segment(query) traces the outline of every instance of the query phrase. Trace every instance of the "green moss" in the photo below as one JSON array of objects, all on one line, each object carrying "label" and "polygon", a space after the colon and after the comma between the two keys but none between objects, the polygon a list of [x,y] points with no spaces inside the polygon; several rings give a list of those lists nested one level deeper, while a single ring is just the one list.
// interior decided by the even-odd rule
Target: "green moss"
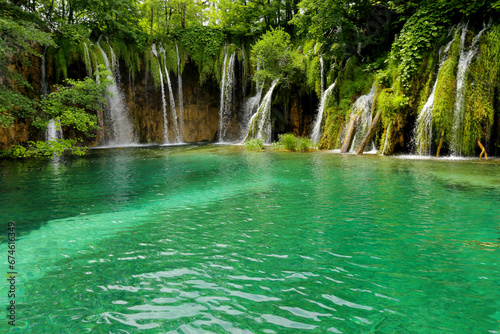
[{"label": "green moss", "polygon": [[327,149],[325,150],[335,149],[339,148],[340,144],[340,136],[341,132],[345,125],[345,115],[340,115],[334,111],[329,111],[328,115],[325,123],[323,135],[318,145],[318,149]]},{"label": "green moss", "polygon": [[438,82],[436,88],[433,113],[433,128],[438,135],[435,140],[439,142],[440,138],[440,134],[444,132],[447,137],[449,135],[452,125],[454,101],[455,101],[456,81],[456,72],[460,50],[460,33],[457,32],[450,49],[448,58],[443,64],[438,74]]},{"label": "green moss", "polygon": [[316,92],[317,96],[321,97],[321,81],[320,61],[319,57],[314,56],[310,58],[307,62],[306,81],[308,88]]},{"label": "green moss", "polygon": [[159,88],[161,83],[160,72],[160,63],[159,59],[155,55],[151,53],[150,56],[150,73],[153,79],[154,84],[155,88]]}]

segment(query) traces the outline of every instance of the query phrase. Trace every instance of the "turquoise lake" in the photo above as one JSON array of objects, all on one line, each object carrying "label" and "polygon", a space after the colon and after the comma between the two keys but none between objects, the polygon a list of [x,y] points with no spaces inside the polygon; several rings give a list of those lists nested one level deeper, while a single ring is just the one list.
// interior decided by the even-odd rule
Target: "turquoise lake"
[{"label": "turquoise lake", "polygon": [[[419,160],[394,157],[341,155],[330,153],[250,152],[239,146],[182,146],[92,150],[82,158],[66,157],[51,161],[0,161],[0,203],[2,274],[7,274],[7,222],[16,222],[16,327],[1,321],[0,333],[494,333],[500,333],[500,160]],[[9,286],[6,281],[0,287],[0,299],[5,310]]]}]

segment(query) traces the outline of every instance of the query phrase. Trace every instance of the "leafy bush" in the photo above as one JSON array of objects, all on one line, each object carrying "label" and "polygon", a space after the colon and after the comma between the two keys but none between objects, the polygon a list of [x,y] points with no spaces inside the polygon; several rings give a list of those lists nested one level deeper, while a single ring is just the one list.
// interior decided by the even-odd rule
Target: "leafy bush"
[{"label": "leafy bush", "polygon": [[33,157],[36,158],[58,156],[62,155],[65,152],[81,156],[86,153],[87,147],[76,147],[78,140],[70,139],[55,139],[48,141],[36,141],[38,142],[29,141],[27,148],[20,145],[13,145],[8,152],[8,157],[15,159],[29,158]]},{"label": "leafy bush", "polygon": [[264,147],[264,141],[260,139],[254,138],[252,138],[245,142],[245,148],[251,150],[262,150]]},{"label": "leafy bush", "polygon": [[278,136],[279,139],[278,144],[283,147],[287,150],[294,151],[304,151],[302,152],[308,151],[313,149],[317,146],[313,141],[308,138],[300,137],[295,137],[291,132],[286,134],[282,134]]}]

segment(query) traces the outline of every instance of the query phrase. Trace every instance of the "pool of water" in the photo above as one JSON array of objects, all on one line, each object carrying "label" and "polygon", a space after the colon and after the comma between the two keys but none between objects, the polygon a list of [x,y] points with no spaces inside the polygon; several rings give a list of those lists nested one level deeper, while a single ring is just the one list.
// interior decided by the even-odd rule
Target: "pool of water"
[{"label": "pool of water", "polygon": [[[375,156],[353,156],[328,153],[249,152],[240,147],[183,146],[93,150],[83,158],[62,158],[54,161],[0,162],[0,203],[2,273],[7,273],[7,222],[15,222],[18,238],[16,245],[16,327],[0,322],[0,332],[21,333],[369,333],[500,333],[500,162],[417,160]],[[0,285],[0,300],[7,305],[8,284]]]}]

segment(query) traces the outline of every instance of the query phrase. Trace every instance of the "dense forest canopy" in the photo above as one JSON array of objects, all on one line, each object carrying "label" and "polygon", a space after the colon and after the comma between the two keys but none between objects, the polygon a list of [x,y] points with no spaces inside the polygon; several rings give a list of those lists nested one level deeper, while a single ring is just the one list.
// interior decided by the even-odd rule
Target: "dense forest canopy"
[{"label": "dense forest canopy", "polygon": [[[436,70],[437,62],[431,54],[448,39],[450,27],[464,21],[470,22],[470,28],[477,31],[485,24],[495,22],[500,12],[500,1],[482,0],[467,1],[459,0],[383,1],[367,0],[224,0],[214,1],[180,0],[100,0],[94,1],[72,0],[1,0],[0,8],[0,126],[9,128],[16,119],[28,120],[42,129],[50,118],[58,117],[66,122],[60,125],[76,127],[78,123],[88,134],[90,125],[97,126],[82,110],[95,114],[102,108],[96,93],[107,90],[100,80],[92,79],[98,90],[87,87],[95,96],[83,103],[68,100],[64,102],[55,94],[40,96],[22,74],[24,68],[30,65],[36,57],[53,57],[60,84],[68,77],[67,68],[78,48],[87,47],[104,37],[118,45],[117,54],[131,69],[140,70],[144,65],[141,57],[149,51],[153,43],[166,43],[182,49],[181,56],[193,60],[199,68],[201,82],[221,79],[222,47],[236,44],[240,58],[251,49],[252,78],[268,84],[276,78],[281,78],[286,87],[299,86],[321,96],[324,83],[318,76],[320,59],[327,67],[326,83],[332,84],[335,76],[342,84],[328,111],[325,127],[329,129],[319,145],[326,149],[337,145],[339,126],[333,124],[342,123],[356,98],[369,90],[374,79],[378,88],[375,102],[380,109],[385,138],[397,126],[402,127],[402,115],[416,113],[424,96],[430,92],[431,72]],[[497,83],[494,75],[485,69],[492,64],[476,64],[491,85],[481,91],[469,86],[489,107],[474,106],[483,113],[471,117],[470,130],[474,132],[469,141],[488,137],[487,130],[492,127]],[[451,126],[435,115],[436,127],[446,139]],[[84,83],[66,81],[65,85],[78,91]],[[60,109],[47,111],[46,105],[55,106],[49,99],[59,102]],[[69,118],[67,111],[69,107],[79,111]],[[164,63],[173,63],[172,57],[166,52]],[[174,72],[184,70],[181,63],[178,68],[170,66]],[[450,70],[456,71],[456,65],[449,63]],[[425,78],[418,75],[427,70]],[[491,57],[497,53],[493,47]]]}]

